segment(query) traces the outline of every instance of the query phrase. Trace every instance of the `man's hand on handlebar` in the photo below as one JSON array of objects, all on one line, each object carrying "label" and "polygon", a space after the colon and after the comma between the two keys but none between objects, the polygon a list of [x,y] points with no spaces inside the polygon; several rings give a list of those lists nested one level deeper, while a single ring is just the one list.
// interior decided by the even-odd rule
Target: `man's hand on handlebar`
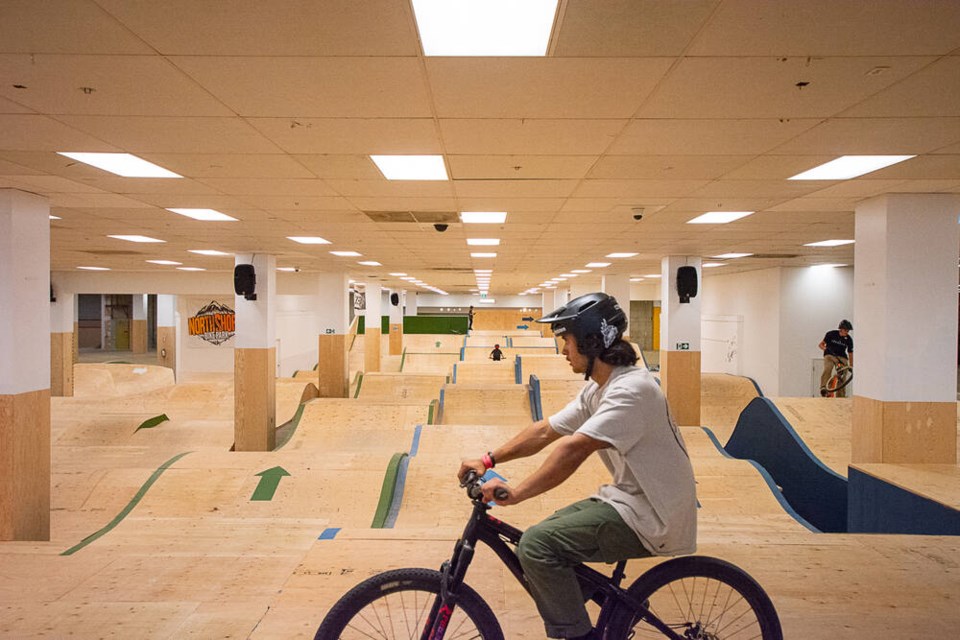
[{"label": "man's hand on handlebar", "polygon": [[485,473],[486,469],[481,459],[463,459],[459,470],[457,476],[463,486],[466,482],[465,478],[470,471],[473,471],[478,478]]},{"label": "man's hand on handlebar", "polygon": [[516,498],[513,490],[509,485],[499,478],[493,478],[485,482],[481,487],[484,501],[488,502],[493,501],[499,506],[508,506],[519,502]]}]

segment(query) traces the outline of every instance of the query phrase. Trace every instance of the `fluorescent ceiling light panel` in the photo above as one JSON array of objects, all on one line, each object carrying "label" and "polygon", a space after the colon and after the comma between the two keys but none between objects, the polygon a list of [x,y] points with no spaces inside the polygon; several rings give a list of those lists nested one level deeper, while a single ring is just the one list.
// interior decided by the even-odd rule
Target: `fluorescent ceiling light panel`
[{"label": "fluorescent ceiling light panel", "polygon": [[497,253],[488,253],[482,252],[478,253],[470,253],[471,257],[478,258],[493,258],[497,257]]},{"label": "fluorescent ceiling light panel", "polygon": [[570,271],[573,273],[579,274],[590,273],[591,271],[592,270],[585,269],[574,269]]},{"label": "fluorescent ceiling light panel", "polygon": [[639,282],[644,280],[644,278],[640,277],[636,278],[630,278],[629,282]]},{"label": "fluorescent ceiling light panel", "polygon": [[131,242],[140,243],[164,243],[165,241],[146,236],[136,235],[109,235],[108,237]]},{"label": "fluorescent ceiling light panel", "polygon": [[578,277],[577,274],[571,273],[565,273],[561,274],[561,277],[569,278],[573,278]]},{"label": "fluorescent ceiling light panel", "polygon": [[398,277],[405,276],[408,274],[404,273],[397,272],[393,273],[389,273],[389,275],[393,277]]},{"label": "fluorescent ceiling light panel", "polygon": [[301,244],[316,245],[327,244],[331,244],[331,242],[323,238],[319,237],[312,237],[297,236],[293,237],[286,237],[293,241]]},{"label": "fluorescent ceiling light panel", "polygon": [[841,157],[791,177],[790,180],[841,180],[854,178],[915,157],[915,155],[850,155]]},{"label": "fluorescent ceiling light panel", "polygon": [[331,254],[336,256],[343,257],[359,257],[363,254],[353,251],[330,251]]},{"label": "fluorescent ceiling light panel", "polygon": [[658,274],[646,274],[642,277],[647,278],[661,278],[663,274],[656,273]]},{"label": "fluorescent ceiling light panel", "polygon": [[733,259],[747,257],[754,255],[751,253],[728,253],[712,256],[710,257],[717,259]]},{"label": "fluorescent ceiling light panel", "polygon": [[361,261],[357,263],[364,266],[382,266],[382,264],[376,261]]},{"label": "fluorescent ceiling light panel", "polygon": [[845,264],[834,264],[828,263],[826,264],[814,265],[810,268],[819,269],[829,269],[843,267],[848,266]]},{"label": "fluorescent ceiling light panel", "polygon": [[110,270],[110,268],[91,266],[79,266],[75,268],[82,270],[97,271],[106,271]]},{"label": "fluorescent ceiling light panel", "polygon": [[481,304],[493,304],[495,303],[495,299],[487,298],[483,298],[478,301]]},{"label": "fluorescent ceiling light panel", "polygon": [[232,254],[216,250],[187,250],[191,253],[207,256],[228,256]]},{"label": "fluorescent ceiling light panel", "polygon": [[203,208],[167,208],[168,211],[200,221],[237,221],[237,219],[216,210]]},{"label": "fluorescent ceiling light panel", "polygon": [[508,212],[461,212],[460,216],[462,223],[469,224],[491,224],[504,223]]},{"label": "fluorescent ceiling light panel", "polygon": [[623,252],[618,253],[614,253],[608,254],[604,257],[611,258],[629,258],[638,255],[637,253]]},{"label": "fluorescent ceiling light panel", "polygon": [[686,222],[688,224],[725,224],[742,218],[750,215],[754,213],[753,211],[714,211],[708,212]]},{"label": "fluorescent ceiling light panel", "polygon": [[467,244],[473,246],[499,246],[501,240],[494,238],[467,238]]},{"label": "fluorescent ceiling light panel", "polygon": [[606,267],[610,265],[610,263],[600,262],[592,262],[585,265],[586,267],[595,268],[602,268]]},{"label": "fluorescent ceiling light panel", "polygon": [[58,152],[58,154],[101,169],[123,177],[152,178],[182,178],[182,176],[135,156],[125,153],[94,153],[72,152]]},{"label": "fluorescent ceiling light panel", "polygon": [[848,240],[834,239],[832,240],[828,240],[817,242],[805,244],[804,246],[813,247],[832,247],[846,245],[855,243],[855,240]]},{"label": "fluorescent ceiling light panel", "polygon": [[296,272],[298,268],[292,267],[277,267],[277,271],[288,272]]},{"label": "fluorescent ceiling light panel", "polygon": [[147,260],[146,262],[159,265],[164,265],[175,266],[183,264],[180,262],[168,260]]},{"label": "fluorescent ceiling light panel", "polygon": [[194,272],[203,271],[207,270],[205,268],[193,267],[177,267],[178,271],[179,270]]},{"label": "fluorescent ceiling light panel", "polygon": [[370,155],[372,159],[386,179],[391,180],[444,180],[448,179],[442,156],[438,155]]},{"label": "fluorescent ceiling light panel", "polygon": [[557,8],[557,0],[420,0],[412,0],[416,20],[425,56],[545,56]]},{"label": "fluorescent ceiling light panel", "polygon": [[712,268],[725,266],[725,263],[712,262],[708,262],[706,263],[702,263],[701,267],[704,268]]},{"label": "fluorescent ceiling light panel", "polygon": [[49,215],[49,219],[52,220],[61,220],[62,218],[58,216],[53,215]]}]

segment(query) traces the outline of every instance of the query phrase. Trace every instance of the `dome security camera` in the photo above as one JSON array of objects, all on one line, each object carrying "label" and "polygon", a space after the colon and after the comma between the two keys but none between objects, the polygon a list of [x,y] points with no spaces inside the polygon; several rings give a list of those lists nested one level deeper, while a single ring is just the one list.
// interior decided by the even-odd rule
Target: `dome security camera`
[{"label": "dome security camera", "polygon": [[438,223],[433,225],[435,226],[434,227],[437,232],[445,232],[448,228],[448,224]]},{"label": "dome security camera", "polygon": [[637,207],[632,209],[633,215],[633,219],[637,221],[642,220],[644,212],[644,208]]}]

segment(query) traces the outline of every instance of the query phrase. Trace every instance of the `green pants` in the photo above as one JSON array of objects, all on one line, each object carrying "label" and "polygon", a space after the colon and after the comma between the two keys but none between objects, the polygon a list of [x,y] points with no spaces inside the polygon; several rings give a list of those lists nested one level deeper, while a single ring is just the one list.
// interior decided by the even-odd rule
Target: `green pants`
[{"label": "green pants", "polygon": [[592,498],[580,501],[558,511],[540,523],[530,527],[523,535],[516,550],[538,609],[545,623],[546,635],[551,638],[573,638],[588,633],[592,627],[573,567],[581,562],[614,562],[629,558],[646,557],[651,555],[641,543],[636,533],[626,525],[615,509],[607,503]]}]

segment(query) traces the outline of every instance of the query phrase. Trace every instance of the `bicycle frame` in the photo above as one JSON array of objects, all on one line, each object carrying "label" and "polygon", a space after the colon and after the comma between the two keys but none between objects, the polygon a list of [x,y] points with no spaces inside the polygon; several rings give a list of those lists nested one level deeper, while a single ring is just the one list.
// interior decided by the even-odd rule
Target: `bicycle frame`
[{"label": "bicycle frame", "polygon": [[[467,570],[471,564],[478,540],[488,546],[506,566],[529,594],[529,590],[524,573],[516,554],[509,545],[517,546],[524,532],[487,514],[490,507],[480,500],[474,499],[473,511],[460,538],[456,543],[451,558],[440,567],[443,577],[440,594],[432,606],[421,640],[442,640],[451,616],[456,605],[458,589],[463,584]],[[574,567],[581,584],[596,588],[590,599],[602,607],[596,628],[603,635],[614,607],[608,604],[616,601],[632,609],[638,618],[642,617],[649,624],[672,640],[684,640],[641,603],[632,598],[620,585],[624,577],[625,561],[619,561],[610,577],[582,564]]]}]

